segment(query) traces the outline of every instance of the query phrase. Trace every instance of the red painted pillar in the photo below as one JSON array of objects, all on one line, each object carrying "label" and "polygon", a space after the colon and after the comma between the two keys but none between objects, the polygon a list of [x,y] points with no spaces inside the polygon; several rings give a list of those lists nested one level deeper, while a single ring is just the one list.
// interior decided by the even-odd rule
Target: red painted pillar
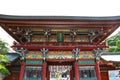
[{"label": "red painted pillar", "polygon": [[25,67],[25,63],[24,60],[21,64],[21,67],[19,80],[23,80]]},{"label": "red painted pillar", "polygon": [[47,66],[47,73],[46,77],[47,75],[47,80],[50,80],[50,73],[49,66]]},{"label": "red painted pillar", "polygon": [[50,71],[48,69],[48,75],[47,76],[48,80],[50,80]]},{"label": "red painted pillar", "polygon": [[75,76],[76,80],[80,80],[79,75],[79,71],[78,62],[75,62],[74,64],[75,72]]},{"label": "red painted pillar", "polygon": [[42,73],[42,80],[46,80],[46,66],[47,68],[46,62],[43,62]]},{"label": "red painted pillar", "polygon": [[73,80],[74,76],[73,78],[73,69],[71,67],[70,74],[70,80]]},{"label": "red painted pillar", "polygon": [[100,71],[99,62],[96,62],[96,69],[97,79],[100,80],[101,80],[101,75]]}]

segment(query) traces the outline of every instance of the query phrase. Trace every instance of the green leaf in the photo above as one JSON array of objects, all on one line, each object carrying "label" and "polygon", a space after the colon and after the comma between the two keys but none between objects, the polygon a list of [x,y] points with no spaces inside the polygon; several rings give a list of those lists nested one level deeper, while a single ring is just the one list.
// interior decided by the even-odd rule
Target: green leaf
[{"label": "green leaf", "polygon": [[5,75],[9,75],[10,73],[6,67],[2,64],[0,64],[0,72]]}]

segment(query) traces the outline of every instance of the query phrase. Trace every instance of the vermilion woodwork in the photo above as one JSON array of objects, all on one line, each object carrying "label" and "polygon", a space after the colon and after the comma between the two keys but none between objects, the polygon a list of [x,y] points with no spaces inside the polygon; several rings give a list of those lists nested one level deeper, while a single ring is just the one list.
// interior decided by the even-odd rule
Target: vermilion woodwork
[{"label": "vermilion woodwork", "polygon": [[[17,19],[14,18],[14,20],[11,16],[11,18],[3,17],[1,18],[0,16],[0,25],[11,35],[18,41],[20,42],[22,41],[18,40],[20,38],[16,38],[12,32],[11,34],[9,30],[8,32],[8,28],[10,28],[15,29],[16,27],[27,28],[33,28],[31,27],[38,28],[60,28],[58,29],[63,28],[90,28],[88,29],[95,28],[99,28],[98,31],[101,28],[103,28],[105,31],[104,33],[108,33],[105,35],[101,35],[101,36],[100,40],[99,37],[93,41],[97,41],[98,44],[111,34],[114,30],[119,27],[120,23],[120,19],[119,19],[115,17],[112,17],[115,19],[110,18],[108,19],[105,17],[100,19],[98,18],[91,17],[91,20],[89,17],[89,19],[82,17],[84,18],[80,18],[80,17],[76,19],[75,17],[75,19],[69,18],[62,18],[64,19],[57,18],[56,20],[54,16],[54,20],[52,16],[52,19],[42,19],[40,16],[39,20],[37,17],[37,19],[33,19],[31,18],[25,19],[18,17],[16,17]],[[107,27],[107,30],[104,29],[105,28]],[[114,26],[115,29],[113,29]],[[109,31],[110,30],[112,31]]]},{"label": "vermilion woodwork", "polygon": [[38,51],[43,48],[49,49],[49,51],[55,51],[60,50],[71,51],[76,48],[82,49],[80,50],[82,51],[83,50],[90,51],[94,49],[101,48],[99,49],[104,48],[108,48],[108,46],[102,45],[87,45],[73,46],[51,46],[47,45],[45,46],[35,45],[37,46],[31,45],[17,45],[15,46],[11,46],[14,47],[22,48],[20,47],[25,48],[29,50],[37,50]]},{"label": "vermilion woodwork", "polygon": [[[10,34],[17,42],[14,42],[13,48],[24,48],[30,51],[40,51],[40,49],[45,48],[49,50],[50,51],[57,51],[61,50],[66,51],[71,51],[76,48],[79,48],[81,52],[82,51],[91,51],[94,49],[100,48],[100,49],[109,47],[104,43],[101,42],[106,38],[114,31],[120,26],[120,19],[116,17],[95,17],[97,18],[91,17],[80,17],[60,16],[53,17],[47,16],[49,17],[41,16],[31,16],[33,17],[27,16],[10,16],[0,15],[0,26]],[[98,36],[94,38],[93,42],[88,40],[88,42],[27,42],[24,31],[20,33],[22,37],[19,37],[19,32],[17,32],[17,28],[26,29],[32,29],[36,28],[36,30],[41,28],[44,29],[48,29],[46,28],[53,29],[78,29],[78,28],[82,30],[86,29],[87,30],[86,34],[87,33],[91,30],[97,30],[96,34],[98,34],[100,29],[104,30],[103,31],[103,33],[98,35]],[[96,72],[98,80],[101,80],[99,64],[97,61],[95,64],[80,64],[72,58],[68,59],[69,58],[62,59],[64,58],[58,59],[52,58],[47,58],[43,64],[25,64],[25,62],[22,62],[21,67],[20,76],[19,80],[23,80],[25,66],[41,66],[42,68],[42,80],[45,80],[46,77],[50,77],[46,75],[50,75],[47,67],[47,65],[72,65],[74,68],[71,73],[71,80],[73,80],[74,76],[76,79],[76,80],[80,80],[79,73],[79,67],[82,66],[95,66],[96,68]],[[26,58],[26,60],[42,60],[44,59],[38,58]],[[77,60],[96,60],[93,58],[80,58]],[[86,36],[90,39],[91,33]],[[94,37],[93,34],[92,36]],[[43,33],[42,35],[44,35]],[[68,39],[67,37],[66,39]]]},{"label": "vermilion woodwork", "polygon": [[53,62],[70,62],[74,61],[74,58],[66,59],[53,59],[47,58],[46,61]]},{"label": "vermilion woodwork", "polygon": [[42,80],[46,80],[46,70],[47,66],[46,62],[43,62],[42,73]]},{"label": "vermilion woodwork", "polygon": [[96,72],[98,80],[101,80],[101,76],[99,64],[100,63],[96,62]]},{"label": "vermilion woodwork", "polygon": [[75,62],[74,64],[75,72],[75,76],[76,80],[80,80],[79,73],[79,71],[78,62]]},{"label": "vermilion woodwork", "polygon": [[23,80],[24,76],[25,64],[25,62],[22,62],[21,67],[20,75],[19,80]]}]

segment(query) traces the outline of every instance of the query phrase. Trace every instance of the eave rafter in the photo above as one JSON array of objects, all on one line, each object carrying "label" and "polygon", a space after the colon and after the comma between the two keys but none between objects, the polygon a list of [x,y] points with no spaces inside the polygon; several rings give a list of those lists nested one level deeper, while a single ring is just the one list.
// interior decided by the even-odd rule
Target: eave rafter
[{"label": "eave rafter", "polygon": [[2,24],[1,27],[11,36],[17,41],[21,43],[22,42],[17,36],[12,33],[14,32],[9,31],[9,27],[8,27],[4,24]]},{"label": "eave rafter", "polygon": [[25,27],[39,27],[44,28],[42,27],[47,28],[55,28],[53,27],[58,28],[62,28],[67,27],[71,28],[80,27],[94,27],[92,28],[97,27],[107,27],[111,25],[118,25],[120,22],[118,21],[116,22],[112,21],[114,22],[110,21],[104,21],[106,22],[100,21],[75,21],[77,22],[73,21],[67,21],[67,22],[63,20],[64,21],[52,21],[54,22],[50,21],[51,22],[45,21],[25,21],[27,22],[23,21],[21,21],[15,22],[17,21],[13,22],[15,21],[11,22],[7,21],[9,22],[0,22],[6,24],[6,26],[13,27],[11,26]]},{"label": "eave rafter", "polygon": [[[98,44],[104,40],[117,29],[120,25],[116,24],[118,25],[110,25],[106,31],[108,33],[104,33],[102,37],[98,40],[97,44]],[[109,29],[109,27],[110,27],[110,28]]]}]

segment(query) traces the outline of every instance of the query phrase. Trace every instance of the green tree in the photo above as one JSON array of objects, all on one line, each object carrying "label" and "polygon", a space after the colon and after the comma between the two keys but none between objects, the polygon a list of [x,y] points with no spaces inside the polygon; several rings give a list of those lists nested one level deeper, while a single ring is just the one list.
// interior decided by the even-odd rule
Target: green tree
[{"label": "green tree", "polygon": [[7,47],[8,44],[4,42],[1,40],[0,41],[0,53],[4,54],[8,52],[9,49]]},{"label": "green tree", "polygon": [[7,47],[8,44],[4,42],[1,40],[0,41],[0,72],[5,75],[6,75],[10,74],[8,70],[5,66],[6,65],[4,64],[9,62],[6,57],[6,53],[7,53],[9,49]]},{"label": "green tree", "polygon": [[111,52],[120,52],[120,32],[117,33],[117,34],[111,37],[106,39],[106,41],[109,47],[108,51]]},{"label": "green tree", "polygon": [[117,49],[116,47],[115,52],[120,52],[120,40],[117,40],[116,45]]},{"label": "green tree", "polygon": [[116,52],[117,46],[109,46],[108,52]]},{"label": "green tree", "polygon": [[119,49],[120,47],[120,40],[117,40],[116,45]]}]

